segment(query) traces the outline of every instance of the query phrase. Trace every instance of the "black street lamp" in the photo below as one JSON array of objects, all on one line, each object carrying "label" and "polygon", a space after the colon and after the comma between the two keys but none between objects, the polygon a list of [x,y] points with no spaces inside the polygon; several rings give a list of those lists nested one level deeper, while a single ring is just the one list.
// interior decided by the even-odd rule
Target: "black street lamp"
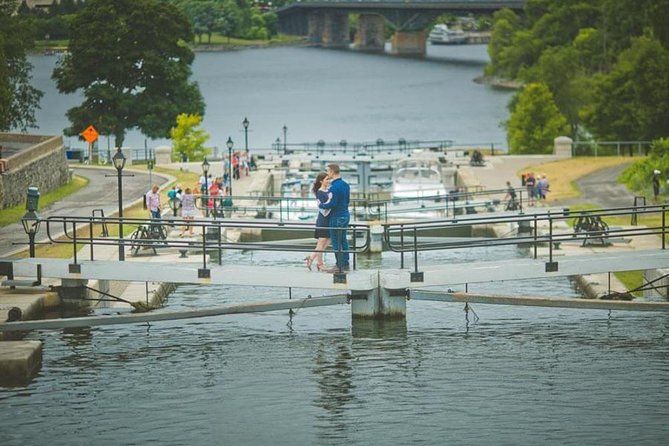
[{"label": "black street lamp", "polygon": [[205,208],[205,216],[208,217],[209,215],[208,200],[205,198],[209,195],[208,186],[208,174],[210,165],[206,157],[205,157],[202,164],[202,170],[205,181],[204,183],[205,187],[202,196],[202,204]]},{"label": "black street lamp", "polygon": [[284,152],[286,151],[287,143],[287,127],[285,124],[282,129],[283,129],[283,144]]},{"label": "black street lamp", "polygon": [[36,187],[28,187],[26,206],[27,212],[22,218],[21,222],[25,232],[29,237],[29,254],[31,258],[35,258],[35,237],[39,229],[40,223],[40,219],[36,212],[38,208],[38,203],[40,194]]},{"label": "black street lamp", "polygon": [[117,171],[118,202],[119,226],[119,256],[118,254],[119,261],[123,261],[125,258],[124,254],[123,233],[123,209],[122,186],[122,171],[126,163],[126,159],[122,152],[120,146],[112,158],[113,164]]},{"label": "black street lamp", "polygon": [[278,136],[277,139],[275,141],[277,152],[278,153],[280,153],[281,144],[280,139]]},{"label": "black street lamp", "polygon": [[230,186],[229,190],[230,194],[230,203],[232,203],[233,190],[232,188],[234,173],[233,169],[232,156],[232,149],[234,144],[230,137],[229,137],[226,143],[228,150],[230,169],[231,170],[229,178],[230,182]]},{"label": "black street lamp", "polygon": [[244,127],[245,139],[245,150],[248,154],[248,128],[250,123],[249,122],[247,118],[245,117],[242,123]]}]

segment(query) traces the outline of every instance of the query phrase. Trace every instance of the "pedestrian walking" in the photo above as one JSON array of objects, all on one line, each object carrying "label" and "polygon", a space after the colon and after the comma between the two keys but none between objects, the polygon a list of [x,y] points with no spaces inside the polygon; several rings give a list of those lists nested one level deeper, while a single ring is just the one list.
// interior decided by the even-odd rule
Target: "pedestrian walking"
[{"label": "pedestrian walking", "polygon": [[150,213],[151,218],[157,220],[161,219],[161,207],[159,191],[159,186],[156,184],[154,184],[149,192],[146,193],[145,199],[147,207]]}]

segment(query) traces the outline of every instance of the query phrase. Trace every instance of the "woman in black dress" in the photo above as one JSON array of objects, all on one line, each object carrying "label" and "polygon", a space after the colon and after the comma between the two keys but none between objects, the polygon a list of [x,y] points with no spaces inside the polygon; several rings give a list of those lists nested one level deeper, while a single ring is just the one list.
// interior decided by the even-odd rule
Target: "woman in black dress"
[{"label": "woman in black dress", "polygon": [[[324,269],[325,265],[323,261],[323,253],[328,247],[330,241],[329,220],[329,216],[330,210],[320,209],[316,221],[315,237],[317,242],[314,252],[305,258],[307,267],[310,271],[314,259],[317,263],[316,266],[319,271]],[[312,191],[320,203],[326,203],[331,199],[331,195],[328,191],[329,187],[329,179],[326,173],[319,173],[312,187]]]}]

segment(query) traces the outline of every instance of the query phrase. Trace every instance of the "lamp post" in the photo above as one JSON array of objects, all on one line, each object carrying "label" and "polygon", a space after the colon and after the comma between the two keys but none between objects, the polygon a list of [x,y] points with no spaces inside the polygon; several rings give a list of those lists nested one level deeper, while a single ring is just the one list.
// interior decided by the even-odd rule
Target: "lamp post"
[{"label": "lamp post", "polygon": [[122,152],[120,146],[112,158],[113,164],[117,171],[118,202],[119,226],[119,251],[118,255],[119,261],[123,261],[125,258],[124,254],[123,233],[123,210],[122,187],[122,171],[126,163],[126,159]]},{"label": "lamp post", "polygon": [[245,141],[245,151],[248,152],[248,128],[250,123],[249,122],[247,118],[245,117],[242,123],[244,127]]},{"label": "lamp post", "polygon": [[39,217],[36,212],[38,208],[38,203],[40,194],[36,187],[28,187],[26,206],[27,212],[22,218],[21,222],[24,230],[29,238],[29,254],[31,258],[35,258],[35,237],[39,229],[40,223]]},{"label": "lamp post", "polygon": [[230,194],[230,203],[232,203],[233,190],[232,188],[234,173],[233,169],[232,156],[232,149],[234,144],[230,137],[229,137],[226,143],[228,150],[229,159],[231,172],[230,173],[230,186],[229,190]]},{"label": "lamp post", "polygon": [[287,127],[285,124],[282,129],[283,131],[283,144],[284,152],[286,151],[287,143]]},{"label": "lamp post", "polygon": [[280,153],[281,144],[280,139],[278,136],[277,139],[275,141],[277,152],[278,153]]},{"label": "lamp post", "polygon": [[204,184],[205,187],[203,192],[202,190],[202,204],[205,208],[205,216],[208,217],[209,213],[208,201],[206,198],[208,195],[208,174],[210,165],[206,157],[205,157],[202,164],[202,170],[205,181]]}]

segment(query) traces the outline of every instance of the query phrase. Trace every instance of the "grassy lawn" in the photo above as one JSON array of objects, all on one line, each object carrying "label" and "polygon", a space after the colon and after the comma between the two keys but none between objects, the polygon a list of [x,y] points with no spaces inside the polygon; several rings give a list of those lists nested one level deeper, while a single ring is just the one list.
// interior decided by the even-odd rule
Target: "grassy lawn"
[{"label": "grassy lawn", "polygon": [[530,166],[522,169],[519,173],[530,172],[541,175],[545,174],[549,180],[550,186],[550,193],[547,201],[550,202],[572,198],[580,197],[580,192],[575,185],[575,180],[592,173],[598,170],[630,162],[630,158],[616,157],[581,157],[573,158],[542,164]]},{"label": "grassy lawn", "polygon": [[[78,176],[74,176],[71,182],[48,193],[40,196],[39,207],[43,208],[70,195],[88,184],[88,179]],[[19,222],[25,213],[26,211],[24,203],[7,209],[3,209],[0,215],[0,227],[2,227]]]}]

